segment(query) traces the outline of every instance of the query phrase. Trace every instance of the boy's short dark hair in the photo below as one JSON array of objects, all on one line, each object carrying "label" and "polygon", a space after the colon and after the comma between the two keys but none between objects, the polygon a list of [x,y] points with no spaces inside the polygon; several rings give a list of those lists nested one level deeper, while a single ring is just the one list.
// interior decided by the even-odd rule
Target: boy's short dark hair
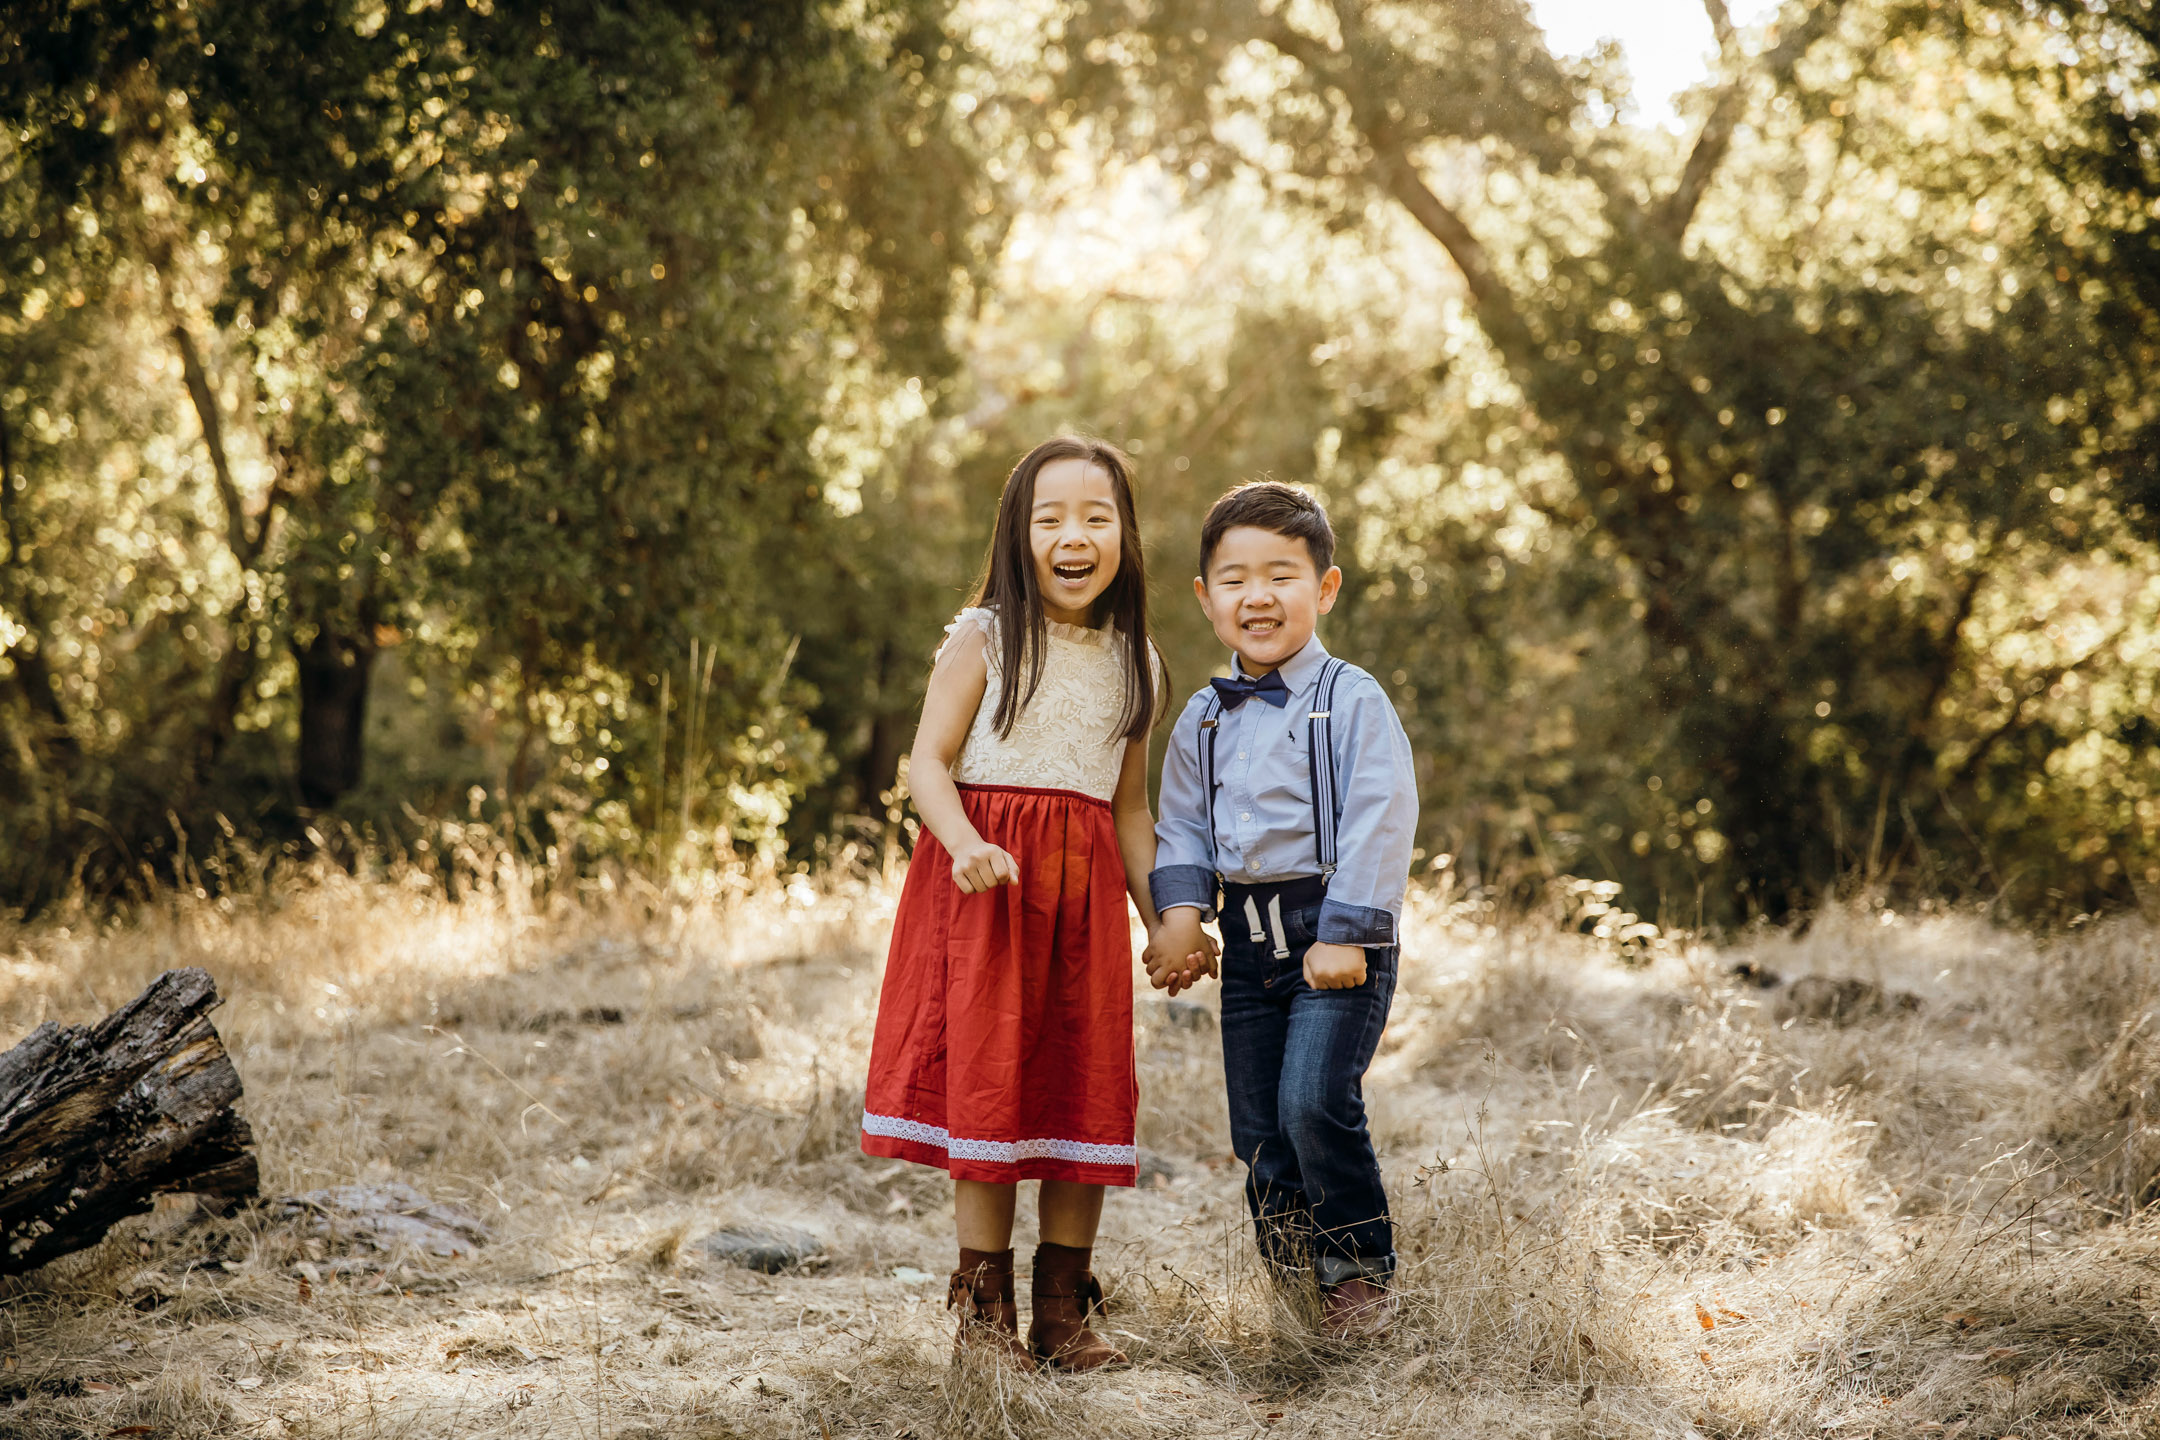
[{"label": "boy's short dark hair", "polygon": [[1252,527],[1305,542],[1313,560],[1316,575],[1324,576],[1333,564],[1335,538],[1325,510],[1309,494],[1277,481],[1258,481],[1236,486],[1217,500],[1204,519],[1201,534],[1200,573],[1204,580],[1213,554],[1227,530],[1238,527]]}]

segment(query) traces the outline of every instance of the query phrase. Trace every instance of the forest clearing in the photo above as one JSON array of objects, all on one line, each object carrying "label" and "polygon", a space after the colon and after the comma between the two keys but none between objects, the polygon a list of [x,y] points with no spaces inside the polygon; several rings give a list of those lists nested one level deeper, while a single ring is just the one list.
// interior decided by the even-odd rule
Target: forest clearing
[{"label": "forest clearing", "polygon": [[[171,1116],[57,1028],[0,1066],[0,1440],[1503,1435],[1512,1440],[2160,1436],[2160,14],[2150,0],[71,0],[0,8],[0,1041],[119,1013],[161,975],[176,1002],[159,1078],[198,1101],[231,1211],[174,1194],[88,1249],[24,1211],[96,1231],[97,1193]],[[942,1175],[859,1152],[867,1082],[879,1123],[1089,1161],[1135,1137],[955,1121],[883,1104],[869,1051],[909,847],[1020,883],[951,784],[1062,793],[1094,814],[1146,916],[1152,816],[1205,814],[1204,845],[1161,868],[1278,886],[1322,879],[1304,960],[1363,970],[1402,922],[1403,973],[1367,1089],[1400,1257],[1401,1320],[1373,1349],[1343,1350],[1255,1261],[1232,1151],[1218,993],[1149,991],[1134,967],[1141,1187],[1111,1195],[1093,1261],[1129,1368],[1045,1378],[952,1365],[954,1243],[1002,1257]],[[1105,629],[1070,689],[1120,715],[1082,728],[1053,669],[1036,760],[1111,760],[1097,785],[973,770],[958,746],[1016,714],[931,667],[964,605],[1006,674]],[[1101,966],[1028,1078],[1060,1101],[1101,1060],[1119,1108],[1127,1037],[1111,882],[1084,885]],[[1321,530],[1239,620],[1210,575],[1206,516],[1271,479]],[[1257,797],[1162,783],[1267,710],[1308,728],[1245,771]],[[1288,618],[1359,672],[1287,712]],[[1349,865],[1323,813],[1387,840],[1388,867]],[[1023,457],[1064,442],[1095,455],[1037,493]]]},{"label": "forest clearing", "polygon": [[[220,1219],[181,1201],[122,1225],[97,1249],[6,1284],[2,1435],[33,1436],[1344,1436],[2140,1435],[2160,1419],[2154,1369],[2160,1229],[2147,1211],[2160,1161],[2150,1124],[2160,950],[2150,925],[2128,917],[2037,939],[1972,914],[1826,908],[1803,933],[1762,929],[1717,945],[1661,937],[1635,956],[1556,918],[1503,918],[1441,887],[1412,892],[1403,984],[1367,1090],[1403,1242],[1403,1323],[1378,1351],[1333,1351],[1257,1273],[1227,1139],[1211,986],[1176,1002],[1139,992],[1142,1188],[1111,1195],[1096,1261],[1112,1291],[1108,1329],[1136,1363],[1094,1376],[1020,1379],[949,1362],[950,1184],[934,1171],[859,1155],[854,1127],[895,884],[791,885],[689,904],[621,890],[535,902],[512,868],[455,901],[419,874],[358,880],[333,870],[238,901],[170,893],[124,928],[61,915],[0,932],[6,1043],[47,1019],[93,1019],[172,965],[206,966],[228,999],[215,1018],[239,1069],[263,1167],[263,1202]],[[355,1185],[407,1185],[451,1215],[449,1256],[280,1200]],[[799,1231],[808,1261],[767,1275],[708,1253],[706,1239],[727,1229]]]}]

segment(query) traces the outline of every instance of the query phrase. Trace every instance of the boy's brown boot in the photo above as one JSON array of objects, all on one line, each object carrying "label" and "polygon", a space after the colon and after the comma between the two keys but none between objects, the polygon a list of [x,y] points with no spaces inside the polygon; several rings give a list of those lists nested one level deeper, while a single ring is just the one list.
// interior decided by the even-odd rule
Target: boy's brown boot
[{"label": "boy's brown boot", "polygon": [[1389,1337],[1396,1312],[1396,1298],[1390,1290],[1368,1278],[1354,1277],[1323,1290],[1323,1325],[1327,1335],[1336,1340],[1350,1342],[1379,1342]]},{"label": "boy's brown boot", "polygon": [[1044,1364],[1060,1370],[1081,1371],[1126,1363],[1127,1357],[1087,1328],[1089,1317],[1104,1310],[1102,1288],[1090,1271],[1091,1247],[1073,1247],[1044,1242],[1036,1249],[1031,1286],[1032,1312],[1027,1347]]},{"label": "boy's brown boot", "polygon": [[1013,1249],[989,1252],[960,1247],[958,1267],[949,1280],[947,1309],[959,1309],[960,1319],[955,1341],[955,1357],[964,1351],[989,1352],[997,1361],[1032,1371],[1035,1361],[1018,1338]]}]

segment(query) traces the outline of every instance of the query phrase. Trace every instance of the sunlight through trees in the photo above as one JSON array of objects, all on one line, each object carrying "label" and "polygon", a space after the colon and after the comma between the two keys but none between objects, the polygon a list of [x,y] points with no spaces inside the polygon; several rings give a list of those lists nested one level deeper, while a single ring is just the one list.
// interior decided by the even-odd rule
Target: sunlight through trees
[{"label": "sunlight through trees", "polygon": [[2048,913],[2127,903],[2160,879],[2154,359],[2160,282],[2155,26],[2141,10],[1980,0],[1792,0],[1760,27],[1707,5],[1721,54],[1672,131],[1629,123],[1616,56],[1554,57],[1522,4],[1072,0],[993,6],[886,0],[844,7],[302,3],[19,6],[0,30],[0,904],[121,887],[190,846],[318,844],[333,819],[391,846],[483,813],[554,865],[791,866],[879,852],[901,836],[898,776],[931,651],[976,564],[997,482],[1016,454],[1061,426],[1109,436],[1136,454],[1166,658],[1186,686],[1220,662],[1183,593],[1198,516],[1224,486],[1262,473],[1316,487],[1335,511],[1352,580],[1328,641],[1391,686],[1422,764],[1427,856],[1497,886],[1571,873],[1624,882],[1636,909],[1684,922],[1782,913],[1844,880],[1990,897]]}]

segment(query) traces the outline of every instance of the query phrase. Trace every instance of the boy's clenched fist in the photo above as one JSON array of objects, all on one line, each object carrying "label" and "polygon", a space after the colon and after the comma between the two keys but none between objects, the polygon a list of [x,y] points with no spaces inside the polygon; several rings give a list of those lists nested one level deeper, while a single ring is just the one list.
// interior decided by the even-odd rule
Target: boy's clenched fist
[{"label": "boy's clenched fist", "polygon": [[1351,945],[1315,943],[1306,952],[1303,963],[1303,974],[1307,985],[1316,990],[1353,988],[1363,983],[1368,972],[1364,948]]}]

